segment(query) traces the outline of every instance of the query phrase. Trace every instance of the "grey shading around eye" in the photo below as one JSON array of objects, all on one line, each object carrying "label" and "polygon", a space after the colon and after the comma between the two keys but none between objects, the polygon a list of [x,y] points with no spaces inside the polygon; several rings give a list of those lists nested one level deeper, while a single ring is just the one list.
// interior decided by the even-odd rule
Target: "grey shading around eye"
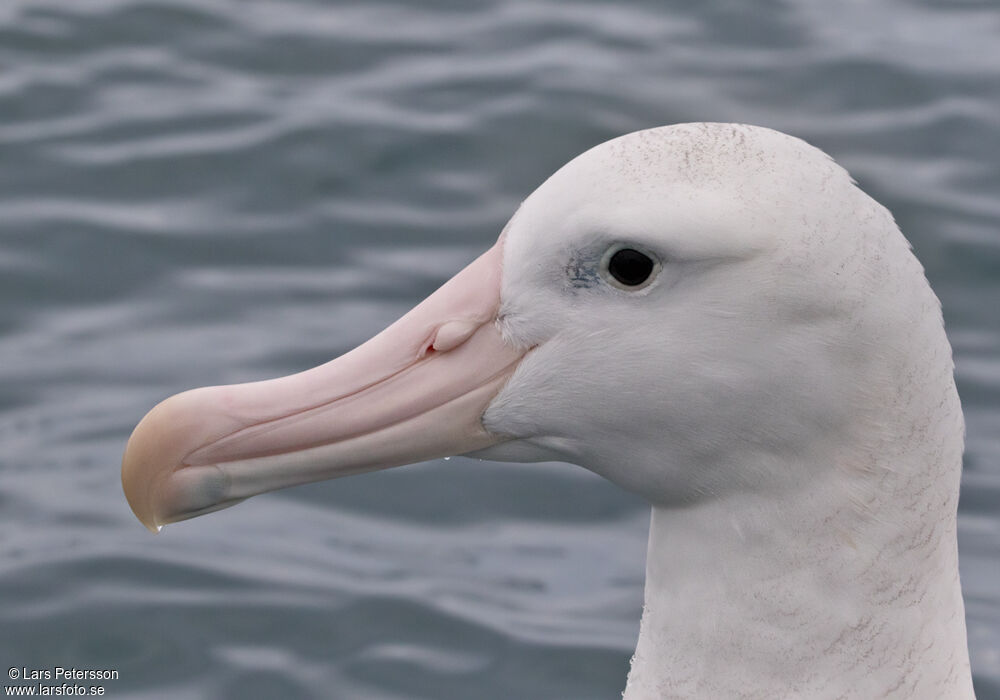
[{"label": "grey shading around eye", "polygon": [[601,284],[601,278],[599,273],[597,260],[593,258],[583,257],[578,253],[574,253],[565,268],[566,274],[566,278],[570,287],[574,289],[588,289],[596,287]]}]

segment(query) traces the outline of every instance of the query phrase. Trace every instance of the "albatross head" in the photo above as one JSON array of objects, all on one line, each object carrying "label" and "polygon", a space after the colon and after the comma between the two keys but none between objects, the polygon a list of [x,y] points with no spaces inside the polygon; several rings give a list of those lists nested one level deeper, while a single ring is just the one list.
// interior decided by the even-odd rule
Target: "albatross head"
[{"label": "albatross head", "polygon": [[[483,416],[490,433],[518,437],[481,453],[497,459],[559,459],[583,465],[660,505],[689,503],[738,491],[787,490],[817,477],[823,453],[854,441],[848,433],[870,402],[865,393],[889,391],[886,361],[906,351],[907,334],[898,328],[922,322],[919,304],[930,305],[931,322],[940,331],[940,317],[919,266],[888,212],[860,191],[842,168],[803,141],[766,129],[722,124],[696,124],[655,129],[623,136],[586,152],[558,171],[526,200],[507,226],[498,327],[513,346],[531,349]],[[774,454],[805,457],[792,468]],[[634,280],[620,277],[629,265],[636,268]]]},{"label": "albatross head", "polygon": [[[150,528],[225,507],[263,491],[463,452],[508,461],[564,460],[584,466],[647,498],[654,506],[647,588],[647,609],[637,656],[659,655],[663,672],[634,672],[629,688],[634,697],[725,693],[739,686],[711,685],[716,670],[703,662],[666,663],[665,640],[715,655],[730,670],[769,650],[819,683],[828,682],[814,654],[880,622],[858,599],[888,590],[880,557],[897,566],[915,552],[945,568],[954,566],[954,519],[963,425],[937,299],[889,213],[857,188],[844,169],[802,141],[764,128],[725,124],[688,124],[637,132],[597,146],[568,163],[526,199],[493,247],[402,319],[362,346],[326,365],[283,379],[185,392],[158,405],[136,426],[123,459],[123,488],[135,514]],[[800,649],[814,649],[797,661],[769,636],[742,640],[725,625],[770,614],[759,606],[772,593],[799,612],[823,605],[821,594],[801,581],[787,589],[768,578],[778,567],[810,572],[834,588],[835,612],[795,621]],[[915,593],[942,603],[947,619],[962,618],[955,570],[942,587],[914,585]],[[918,640],[940,633],[936,615],[909,615]],[[688,595],[688,611],[665,603]],[[824,670],[845,679],[844,662]],[[692,579],[691,569],[716,567]]]}]

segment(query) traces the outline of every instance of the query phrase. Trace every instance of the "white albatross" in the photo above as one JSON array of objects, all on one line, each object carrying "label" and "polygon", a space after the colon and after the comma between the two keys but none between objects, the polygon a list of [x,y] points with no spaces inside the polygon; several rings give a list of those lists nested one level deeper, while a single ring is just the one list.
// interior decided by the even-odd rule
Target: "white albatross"
[{"label": "white albatross", "polygon": [[597,146],[569,162],[528,197],[491,248],[399,321],[354,351],[317,368],[276,380],[192,390],[167,399],[140,421],[128,443],[122,465],[123,488],[134,513],[150,528],[222,508],[256,494],[293,485],[461,453],[509,461],[561,460],[581,465],[646,498],[652,505],[644,611],[625,696],[629,700],[669,698],[973,698],[957,558],[956,519],[964,424],[938,299],[889,212],[861,191],[827,155],[799,140],[765,128],[726,124],[686,124],[633,133]]}]

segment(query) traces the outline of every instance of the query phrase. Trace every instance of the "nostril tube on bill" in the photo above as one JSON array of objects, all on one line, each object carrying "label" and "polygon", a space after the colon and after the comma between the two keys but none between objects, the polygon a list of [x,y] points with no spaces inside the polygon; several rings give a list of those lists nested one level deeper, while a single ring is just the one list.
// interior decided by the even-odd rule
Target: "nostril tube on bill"
[{"label": "nostril tube on bill", "polygon": [[469,339],[482,324],[474,321],[450,321],[441,325],[436,332],[435,337],[430,349],[441,352],[446,352],[457,347]]}]

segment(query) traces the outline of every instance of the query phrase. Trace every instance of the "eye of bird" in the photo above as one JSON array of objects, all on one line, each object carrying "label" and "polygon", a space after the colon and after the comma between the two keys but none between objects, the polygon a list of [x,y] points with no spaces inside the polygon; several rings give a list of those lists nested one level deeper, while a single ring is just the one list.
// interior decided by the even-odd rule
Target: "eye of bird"
[{"label": "eye of bird", "polygon": [[649,281],[656,267],[654,260],[644,253],[632,248],[619,248],[607,260],[606,267],[607,273],[621,288],[634,289],[642,286]]}]

